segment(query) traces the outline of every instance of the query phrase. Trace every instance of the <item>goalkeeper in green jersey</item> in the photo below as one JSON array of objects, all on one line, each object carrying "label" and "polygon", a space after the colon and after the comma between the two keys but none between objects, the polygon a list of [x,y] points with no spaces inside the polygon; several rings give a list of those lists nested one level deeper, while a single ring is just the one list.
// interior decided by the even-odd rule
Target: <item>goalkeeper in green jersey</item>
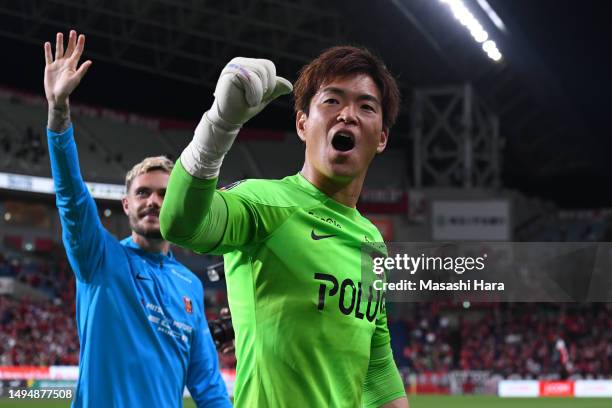
[{"label": "goalkeeper in green jersey", "polygon": [[213,105],[203,116],[192,141],[182,153],[171,175],[160,216],[163,238],[198,252],[224,254],[229,303],[236,335],[237,375],[235,387],[236,407],[409,407],[405,391],[392,356],[383,295],[367,296],[361,282],[361,246],[363,242],[382,242],[379,231],[355,209],[369,165],[376,154],[383,152],[398,111],[400,97],[396,83],[382,62],[365,49],[344,46],[328,49],[302,69],[294,89],[297,133],[305,145],[305,161],[300,173],[278,180],[247,180],[224,191],[215,191],[221,163],[242,126],[275,98],[291,92],[292,84],[276,75],[274,64],[269,60],[234,58],[223,70],[217,83]]}]

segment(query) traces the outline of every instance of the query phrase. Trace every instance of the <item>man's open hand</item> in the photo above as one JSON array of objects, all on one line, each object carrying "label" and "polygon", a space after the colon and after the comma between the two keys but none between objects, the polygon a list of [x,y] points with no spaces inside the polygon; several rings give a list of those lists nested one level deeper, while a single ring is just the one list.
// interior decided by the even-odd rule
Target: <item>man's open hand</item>
[{"label": "man's open hand", "polygon": [[62,33],[57,33],[56,39],[55,58],[53,56],[51,45],[49,42],[45,42],[44,47],[45,60],[44,85],[46,97],[50,107],[63,106],[68,104],[68,97],[78,85],[92,63],[89,59],[78,67],[79,60],[84,50],[85,36],[82,34],[77,37],[76,31],[71,30],[69,36],[67,47],[64,52],[64,42]]}]

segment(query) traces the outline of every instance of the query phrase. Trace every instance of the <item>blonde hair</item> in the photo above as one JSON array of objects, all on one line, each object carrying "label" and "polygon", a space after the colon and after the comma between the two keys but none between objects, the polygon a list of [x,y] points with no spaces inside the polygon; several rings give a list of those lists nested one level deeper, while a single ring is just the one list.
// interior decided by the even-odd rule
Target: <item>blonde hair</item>
[{"label": "blonde hair", "polygon": [[128,171],[126,175],[125,180],[126,194],[129,190],[132,182],[138,176],[152,171],[159,170],[163,171],[170,174],[174,166],[174,164],[171,160],[164,156],[157,156],[153,157],[148,157],[143,160],[132,167],[132,169]]}]

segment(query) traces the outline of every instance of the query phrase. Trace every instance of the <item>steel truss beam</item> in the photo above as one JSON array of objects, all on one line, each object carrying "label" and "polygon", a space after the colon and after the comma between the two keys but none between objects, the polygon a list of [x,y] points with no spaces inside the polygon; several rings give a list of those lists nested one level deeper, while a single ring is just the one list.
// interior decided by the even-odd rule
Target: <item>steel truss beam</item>
[{"label": "steel truss beam", "polygon": [[470,83],[462,86],[455,86],[417,89],[414,94],[412,139],[413,147],[414,184],[417,188],[429,186],[499,187],[500,183],[500,153],[499,120],[475,94]]},{"label": "steel truss beam", "polygon": [[215,1],[192,0],[107,0],[102,2],[90,0],[23,0],[19,1],[0,0],[0,36],[40,44],[56,31],[66,31],[72,27],[89,35],[88,53],[91,57],[186,82],[212,87],[223,65],[234,56],[246,56],[272,59],[284,75],[294,75],[301,66],[324,48],[342,42],[347,29],[336,10],[324,0],[296,0],[291,2],[278,0],[237,0]]}]

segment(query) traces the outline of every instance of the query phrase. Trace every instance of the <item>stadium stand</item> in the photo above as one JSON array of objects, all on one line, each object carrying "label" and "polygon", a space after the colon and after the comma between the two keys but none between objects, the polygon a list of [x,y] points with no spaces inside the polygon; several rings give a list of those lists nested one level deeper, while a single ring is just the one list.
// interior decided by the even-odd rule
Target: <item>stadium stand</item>
[{"label": "stadium stand", "polygon": [[[79,352],[78,338],[75,326],[75,278],[60,247],[54,243],[53,251],[48,253],[34,252],[0,246],[0,277],[11,278],[47,295],[45,299],[35,300],[21,294],[0,294],[0,365],[21,366],[77,365]],[[215,285],[205,282],[208,288],[205,299],[208,319],[218,318],[220,309],[227,304],[225,292],[219,284]],[[232,354],[221,357],[225,368],[235,368],[235,358]],[[205,257],[197,260],[201,270],[209,263],[218,262],[219,258]],[[177,248],[177,257],[184,259],[190,255]],[[9,237],[8,242],[17,242],[16,237]]]},{"label": "stadium stand", "polygon": [[46,366],[53,365],[74,365],[78,364],[79,345],[74,316],[74,309],[60,303],[46,303],[14,298],[7,296],[0,296],[0,305],[0,365],[10,365]]},{"label": "stadium stand", "polygon": [[[147,118],[103,108],[96,108],[76,105],[73,110],[81,168],[85,179],[89,181],[121,184],[126,170],[146,156],[165,155],[175,160],[182,150],[191,140],[194,124],[178,121]],[[49,164],[46,152],[46,141],[42,134],[46,120],[46,113],[42,100],[29,95],[9,92],[10,97],[0,97],[0,148],[5,151],[7,160],[0,162],[0,171],[49,177]],[[245,138],[237,140],[236,148],[228,152],[220,177],[220,184],[224,185],[246,178],[280,178],[299,172],[304,156],[303,144],[293,132],[271,132],[273,137],[268,132],[250,129]],[[385,154],[385,160],[375,160],[366,184],[379,187],[403,188],[407,185],[405,151],[389,149]]]},{"label": "stadium stand", "polygon": [[[389,305],[389,319],[394,355],[408,387],[415,384],[418,392],[449,393],[495,392],[495,386],[479,379],[528,378],[611,378],[612,369],[612,304],[478,304],[467,309],[457,304],[427,303],[404,308]],[[74,280],[59,241],[59,223],[50,199],[44,205],[45,225],[15,226],[0,217],[0,277],[14,279],[43,296],[37,300],[24,296],[0,294],[0,365],[78,365],[78,343],[74,319]],[[114,111],[82,107],[75,113],[81,164],[85,178],[91,181],[121,183],[126,169],[146,155],[166,154],[174,159],[191,137],[191,131],[186,126],[166,127],[144,119],[131,122]],[[592,242],[610,240],[610,213],[605,211],[560,212],[551,204],[507,190],[504,195],[513,202],[513,236],[520,241]],[[49,177],[49,165],[42,133],[45,115],[42,104],[34,98],[18,97],[0,99],[0,171]],[[294,134],[287,133],[274,140],[250,138],[239,142],[229,155],[221,173],[222,185],[247,177],[279,178],[297,172],[303,159],[303,146]],[[408,196],[405,151],[387,151],[384,162],[375,160],[366,185],[398,190]],[[207,282],[205,267],[220,261],[218,257],[197,257],[185,250],[174,248],[175,255],[206,282],[205,300],[208,320],[216,319],[227,302],[224,284]],[[424,219],[418,220],[400,215],[388,216],[396,238],[429,239],[429,205],[426,195],[421,206]],[[104,225],[118,237],[127,235],[129,230],[118,203],[102,202],[99,207]],[[564,370],[557,344],[560,338],[565,342],[571,365]],[[234,354],[222,354],[220,360],[223,368],[236,368]],[[6,202],[0,201],[0,210],[6,215]]]}]

